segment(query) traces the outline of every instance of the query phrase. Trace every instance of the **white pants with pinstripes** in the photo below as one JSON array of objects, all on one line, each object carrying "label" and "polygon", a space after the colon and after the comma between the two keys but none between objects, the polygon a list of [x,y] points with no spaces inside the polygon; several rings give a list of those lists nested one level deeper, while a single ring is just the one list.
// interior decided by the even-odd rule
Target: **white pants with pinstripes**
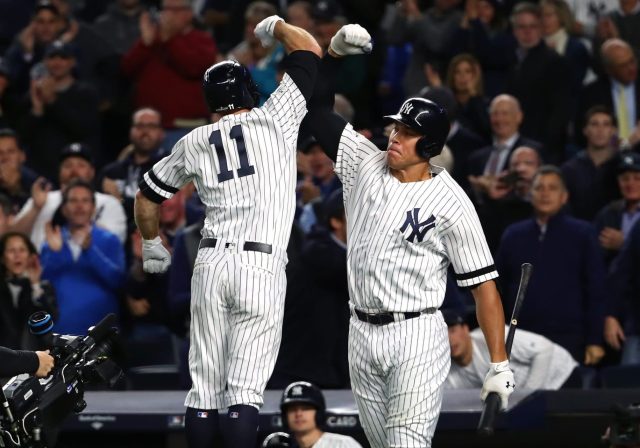
[{"label": "white pants with pinstripes", "polygon": [[369,324],[352,317],[350,322],[349,343],[349,362],[352,388],[356,401],[362,426],[372,447],[412,447],[419,448],[430,447],[442,403],[442,387],[450,367],[450,350],[447,327],[439,311],[434,314],[425,314],[415,318],[380,326]]},{"label": "white pants with pinstripes", "polygon": [[252,405],[258,408],[262,406],[265,387],[274,367],[281,339],[286,283],[284,260],[273,255],[234,249],[224,249],[221,243],[221,248],[204,248],[199,250],[192,279],[191,320],[189,362],[190,372],[193,385],[184,403],[188,407],[202,409],[219,409],[238,404]]}]

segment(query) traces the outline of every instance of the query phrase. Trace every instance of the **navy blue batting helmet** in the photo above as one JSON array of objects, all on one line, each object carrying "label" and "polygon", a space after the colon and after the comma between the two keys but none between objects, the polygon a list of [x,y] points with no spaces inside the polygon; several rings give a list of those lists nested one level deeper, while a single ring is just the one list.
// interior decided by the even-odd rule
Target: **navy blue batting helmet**
[{"label": "navy blue batting helmet", "polygon": [[261,446],[263,448],[291,448],[291,439],[288,433],[280,432],[276,432],[267,436],[264,440]]},{"label": "navy blue batting helmet", "polygon": [[439,155],[443,148],[449,133],[450,125],[446,111],[439,105],[432,101],[422,98],[410,98],[403,103],[398,113],[394,115],[389,115],[384,117],[385,120],[398,122],[410,128],[423,135],[416,144],[416,151],[418,155],[424,158],[430,158]]},{"label": "navy blue batting helmet", "polygon": [[322,391],[316,386],[308,382],[302,381],[292,383],[284,390],[280,405],[283,426],[288,430],[287,411],[288,407],[293,404],[307,404],[313,406],[316,410],[316,425],[320,428],[324,427],[326,405]]},{"label": "navy blue batting helmet", "polygon": [[218,113],[229,112],[240,109],[250,109],[258,105],[259,97],[259,93],[248,69],[236,61],[226,60],[213,65],[205,73],[203,79],[203,88],[206,101],[210,110]]}]

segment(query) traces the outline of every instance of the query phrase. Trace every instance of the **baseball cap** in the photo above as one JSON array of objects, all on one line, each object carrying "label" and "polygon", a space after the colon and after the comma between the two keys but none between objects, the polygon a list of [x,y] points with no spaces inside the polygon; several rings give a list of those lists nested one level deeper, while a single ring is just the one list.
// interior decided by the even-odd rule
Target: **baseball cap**
[{"label": "baseball cap", "polygon": [[446,324],[449,327],[460,324],[465,324],[466,322],[460,311],[456,308],[447,308],[445,309],[441,309],[442,314]]},{"label": "baseball cap", "polygon": [[299,151],[303,153],[304,154],[308,154],[310,151],[314,146],[319,144],[317,140],[312,136],[309,136],[309,137],[305,139],[300,142],[298,147]]},{"label": "baseball cap", "polygon": [[640,154],[636,153],[632,151],[628,151],[621,153],[621,161],[618,166],[618,175],[628,171],[640,171]]},{"label": "baseball cap", "polygon": [[39,0],[36,4],[34,10],[34,14],[37,14],[39,11],[44,10],[48,10],[55,14],[55,15],[59,15],[59,11],[57,7],[49,0]]},{"label": "baseball cap", "polygon": [[79,157],[84,159],[93,164],[92,152],[90,148],[86,145],[82,143],[71,143],[63,148],[60,155],[60,163],[70,157]]},{"label": "baseball cap", "polygon": [[47,48],[45,52],[45,58],[57,56],[68,58],[74,57],[74,53],[73,49],[71,45],[60,40],[57,40],[50,44]]},{"label": "baseball cap", "polygon": [[321,0],[315,4],[312,10],[312,16],[316,21],[323,22],[331,22],[343,14],[340,7],[335,1],[331,0]]}]

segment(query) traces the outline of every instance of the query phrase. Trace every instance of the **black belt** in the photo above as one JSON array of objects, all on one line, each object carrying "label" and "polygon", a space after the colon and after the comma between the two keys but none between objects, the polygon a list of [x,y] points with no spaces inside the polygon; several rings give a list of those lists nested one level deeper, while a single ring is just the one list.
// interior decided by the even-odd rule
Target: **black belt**
[{"label": "black belt", "polygon": [[[246,251],[251,251],[260,252],[268,254],[272,254],[272,246],[269,244],[247,241],[243,243],[242,249]],[[215,238],[204,238],[200,240],[199,248],[214,248],[218,244],[219,240]],[[224,244],[224,248],[232,247],[236,243],[228,242]]]},{"label": "black belt", "polygon": [[397,313],[387,312],[371,314],[359,310],[354,308],[355,315],[360,320],[375,325],[386,325],[392,323],[417,317],[423,314],[434,314],[437,310],[437,308],[427,308],[426,310],[418,312],[403,312]]}]

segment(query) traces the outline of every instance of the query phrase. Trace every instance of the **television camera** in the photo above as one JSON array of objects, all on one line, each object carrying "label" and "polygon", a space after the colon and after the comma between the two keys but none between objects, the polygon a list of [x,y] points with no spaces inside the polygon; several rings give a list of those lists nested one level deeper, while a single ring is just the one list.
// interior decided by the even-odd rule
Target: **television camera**
[{"label": "television camera", "polygon": [[38,312],[29,317],[29,325],[31,333],[38,336],[55,360],[55,365],[48,377],[41,379],[28,375],[18,375],[5,384],[0,395],[0,448],[45,448],[54,446],[59,426],[69,413],[74,412],[79,413],[85,409],[84,392],[87,385],[106,384],[112,388],[122,376],[122,349],[116,325],[116,316],[111,313],[96,325],[89,328],[87,336],[60,335],[52,333],[53,321],[50,315],[44,312]]}]

